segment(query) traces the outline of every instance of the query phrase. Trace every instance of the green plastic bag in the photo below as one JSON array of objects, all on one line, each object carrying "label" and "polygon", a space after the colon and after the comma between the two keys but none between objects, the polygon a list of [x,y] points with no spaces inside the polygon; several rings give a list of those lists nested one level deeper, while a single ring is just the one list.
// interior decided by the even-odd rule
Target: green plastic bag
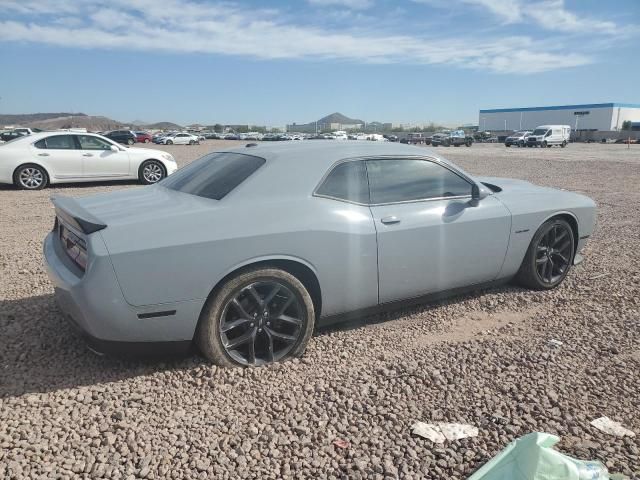
[{"label": "green plastic bag", "polygon": [[534,432],[517,439],[511,443],[500,453],[472,475],[468,480],[608,480],[609,476],[606,467],[597,461],[582,461],[567,456],[552,448],[560,439],[554,435]]}]

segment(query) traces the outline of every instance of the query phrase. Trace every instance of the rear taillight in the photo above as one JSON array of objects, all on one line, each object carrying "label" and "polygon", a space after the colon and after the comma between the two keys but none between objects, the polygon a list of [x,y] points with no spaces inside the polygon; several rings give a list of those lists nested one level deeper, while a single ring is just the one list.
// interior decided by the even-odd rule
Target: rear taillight
[{"label": "rear taillight", "polygon": [[59,237],[63,248],[68,257],[83,271],[85,271],[87,263],[87,252],[86,241],[63,224],[59,224]]}]

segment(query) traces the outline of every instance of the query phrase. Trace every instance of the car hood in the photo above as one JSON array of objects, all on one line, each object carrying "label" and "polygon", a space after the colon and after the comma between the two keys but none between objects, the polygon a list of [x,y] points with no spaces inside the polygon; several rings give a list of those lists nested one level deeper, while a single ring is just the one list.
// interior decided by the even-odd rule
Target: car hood
[{"label": "car hood", "polygon": [[[509,206],[516,202],[523,202],[527,203],[534,209],[541,206],[541,202],[550,202],[556,206],[584,205],[589,206],[595,206],[593,200],[582,194],[566,190],[536,185],[524,180],[496,177],[475,177],[475,179],[485,184],[491,185],[490,190],[494,191],[494,195]],[[498,190],[492,187],[498,187]]]}]

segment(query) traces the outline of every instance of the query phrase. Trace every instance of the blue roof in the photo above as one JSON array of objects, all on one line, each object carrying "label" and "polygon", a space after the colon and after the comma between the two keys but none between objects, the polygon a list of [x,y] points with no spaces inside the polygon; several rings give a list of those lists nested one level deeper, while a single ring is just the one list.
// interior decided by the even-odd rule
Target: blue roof
[{"label": "blue roof", "polygon": [[600,104],[591,104],[569,105],[556,106],[538,107],[512,108],[496,109],[481,109],[479,113],[493,113],[516,112],[538,111],[555,110],[570,110],[581,109],[604,108],[620,107],[631,108],[640,108],[640,104],[616,103],[602,103]]}]

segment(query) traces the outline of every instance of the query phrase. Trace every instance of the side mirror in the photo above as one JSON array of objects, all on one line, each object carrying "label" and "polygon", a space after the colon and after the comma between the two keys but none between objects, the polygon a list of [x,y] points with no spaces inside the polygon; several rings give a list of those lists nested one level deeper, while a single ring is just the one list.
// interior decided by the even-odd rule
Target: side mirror
[{"label": "side mirror", "polygon": [[110,148],[111,151],[118,152],[119,150],[119,148],[117,146],[113,145],[111,145]]},{"label": "side mirror", "polygon": [[472,190],[471,194],[472,200],[480,200],[480,190],[478,185],[477,184],[473,184],[472,186]]}]

